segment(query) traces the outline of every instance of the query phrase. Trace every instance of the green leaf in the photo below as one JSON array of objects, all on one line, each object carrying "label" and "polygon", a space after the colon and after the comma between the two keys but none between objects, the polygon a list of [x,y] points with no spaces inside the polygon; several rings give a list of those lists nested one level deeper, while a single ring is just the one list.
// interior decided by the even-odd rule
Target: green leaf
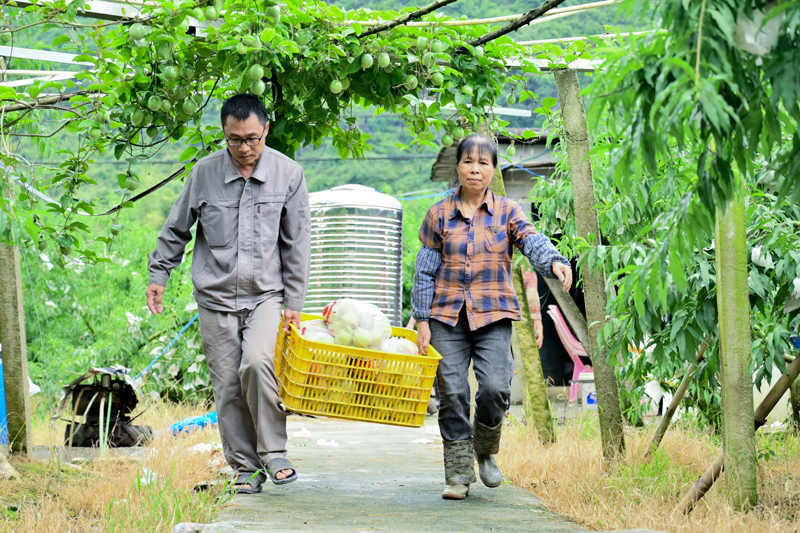
[{"label": "green leaf", "polygon": [[356,60],[352,60],[345,68],[344,70],[345,74],[353,74],[361,70],[361,68],[360,61]]},{"label": "green leaf", "polygon": [[545,97],[542,102],[542,106],[547,109],[550,109],[554,107],[558,102],[557,98],[551,97]]},{"label": "green leaf", "polygon": [[275,29],[272,27],[266,27],[260,34],[260,39],[264,44],[270,43],[273,39],[275,35]]},{"label": "green leaf", "polygon": [[70,38],[68,34],[61,34],[63,35],[59,35],[53,39],[52,44],[53,47],[56,47],[65,42],[69,42]]},{"label": "green leaf", "polygon": [[65,14],[68,20],[74,20],[79,10],[83,11],[84,5],[84,0],[72,0],[69,4]]},{"label": "green leaf", "polygon": [[90,103],[94,101],[93,100],[85,96],[81,95],[75,95],[69,99],[69,103],[72,104],[84,102]]},{"label": "green leaf", "polygon": [[669,266],[673,281],[675,284],[678,291],[682,293],[686,291],[686,274],[681,260],[676,250],[674,248],[670,250],[670,255]]},{"label": "green leaf", "polygon": [[121,158],[124,154],[127,146],[126,144],[120,143],[121,144],[116,144],[114,148],[114,153],[115,159],[120,160]]},{"label": "green leaf", "polygon": [[180,154],[179,159],[181,162],[191,160],[198,152],[198,148],[193,146],[189,146]]}]

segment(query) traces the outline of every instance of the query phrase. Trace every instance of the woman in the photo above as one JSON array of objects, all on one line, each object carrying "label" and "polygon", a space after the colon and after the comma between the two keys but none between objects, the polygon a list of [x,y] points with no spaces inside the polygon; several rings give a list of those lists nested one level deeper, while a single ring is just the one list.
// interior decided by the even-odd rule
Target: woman
[{"label": "woman", "polygon": [[[440,395],[439,424],[443,440],[446,486],[442,498],[464,500],[475,480],[473,454],[477,458],[481,480],[488,487],[498,487],[504,480],[493,456],[498,452],[503,419],[509,404],[513,361],[510,348],[511,320],[520,320],[520,309],[512,284],[512,246],[517,246],[539,272],[546,276],[561,279],[565,293],[573,283],[569,261],[558,253],[547,237],[536,232],[517,203],[487,190],[497,166],[497,150],[492,138],[472,134],[457,147],[457,173],[460,185],[456,192],[430,208],[419,232],[422,247],[418,255],[412,296],[413,316],[417,322],[419,350],[424,355],[430,342],[442,355],[437,374]],[[478,383],[474,424],[470,424],[470,390],[467,373],[471,360]]]}]

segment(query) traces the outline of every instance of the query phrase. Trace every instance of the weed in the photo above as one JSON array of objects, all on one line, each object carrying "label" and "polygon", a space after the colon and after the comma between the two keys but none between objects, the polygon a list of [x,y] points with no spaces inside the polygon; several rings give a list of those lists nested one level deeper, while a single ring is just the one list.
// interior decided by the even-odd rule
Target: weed
[{"label": "weed", "polygon": [[797,466],[800,437],[786,433],[758,433],[758,447],[770,456],[769,462],[759,461],[759,506],[747,513],[737,513],[726,504],[723,476],[700,502],[688,519],[673,513],[680,500],[720,452],[719,438],[704,425],[687,417],[669,429],[659,449],[647,463],[642,458],[649,445],[653,427],[626,428],[627,457],[612,467],[604,468],[596,415],[585,415],[569,421],[559,429],[557,444],[542,446],[534,429],[513,423],[505,433],[498,460],[504,472],[514,483],[538,496],[550,510],[594,529],[621,529],[642,528],[679,533],[764,533],[797,533],[800,520],[800,476]]},{"label": "weed", "polygon": [[[107,459],[73,464],[42,461],[11,459],[23,479],[0,484],[0,531],[12,531],[22,533],[45,531],[115,533],[146,533],[169,532],[176,523],[185,522],[209,523],[227,499],[222,497],[223,485],[212,485],[208,491],[196,492],[192,489],[199,482],[213,479],[224,462],[219,451],[196,452],[196,444],[219,442],[219,435],[214,427],[175,438],[167,429],[170,423],[203,412],[203,407],[192,405],[171,405],[159,402],[150,402],[139,421],[153,427],[157,432],[155,439],[137,455],[124,455],[110,450]],[[55,436],[48,434],[50,427],[63,430],[63,423],[52,426],[38,421],[35,425],[35,444],[49,443]]]}]

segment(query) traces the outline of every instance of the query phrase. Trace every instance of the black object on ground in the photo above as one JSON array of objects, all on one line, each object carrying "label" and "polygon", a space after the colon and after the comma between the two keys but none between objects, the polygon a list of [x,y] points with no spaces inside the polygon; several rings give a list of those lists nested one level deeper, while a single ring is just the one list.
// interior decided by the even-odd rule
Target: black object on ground
[{"label": "black object on ground", "polygon": [[[69,401],[70,407],[70,417],[66,422],[64,445],[72,447],[91,447],[100,445],[103,431],[108,435],[106,444],[111,447],[126,447],[139,446],[152,437],[152,429],[148,426],[134,426],[131,416],[138,403],[138,387],[128,374],[128,369],[118,366],[105,368],[90,368],[87,372],[64,388],[57,415],[53,418],[59,418]],[[92,383],[82,383],[91,378]]]}]

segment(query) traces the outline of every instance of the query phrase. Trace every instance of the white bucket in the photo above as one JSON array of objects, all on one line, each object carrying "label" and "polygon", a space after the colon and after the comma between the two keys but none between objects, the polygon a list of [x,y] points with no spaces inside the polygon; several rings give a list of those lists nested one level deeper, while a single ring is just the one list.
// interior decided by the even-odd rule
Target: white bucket
[{"label": "white bucket", "polygon": [[594,380],[594,374],[591,372],[585,372],[580,374],[577,383],[580,383],[581,402],[582,408],[585,411],[589,410],[594,411],[598,410],[596,390]]}]

